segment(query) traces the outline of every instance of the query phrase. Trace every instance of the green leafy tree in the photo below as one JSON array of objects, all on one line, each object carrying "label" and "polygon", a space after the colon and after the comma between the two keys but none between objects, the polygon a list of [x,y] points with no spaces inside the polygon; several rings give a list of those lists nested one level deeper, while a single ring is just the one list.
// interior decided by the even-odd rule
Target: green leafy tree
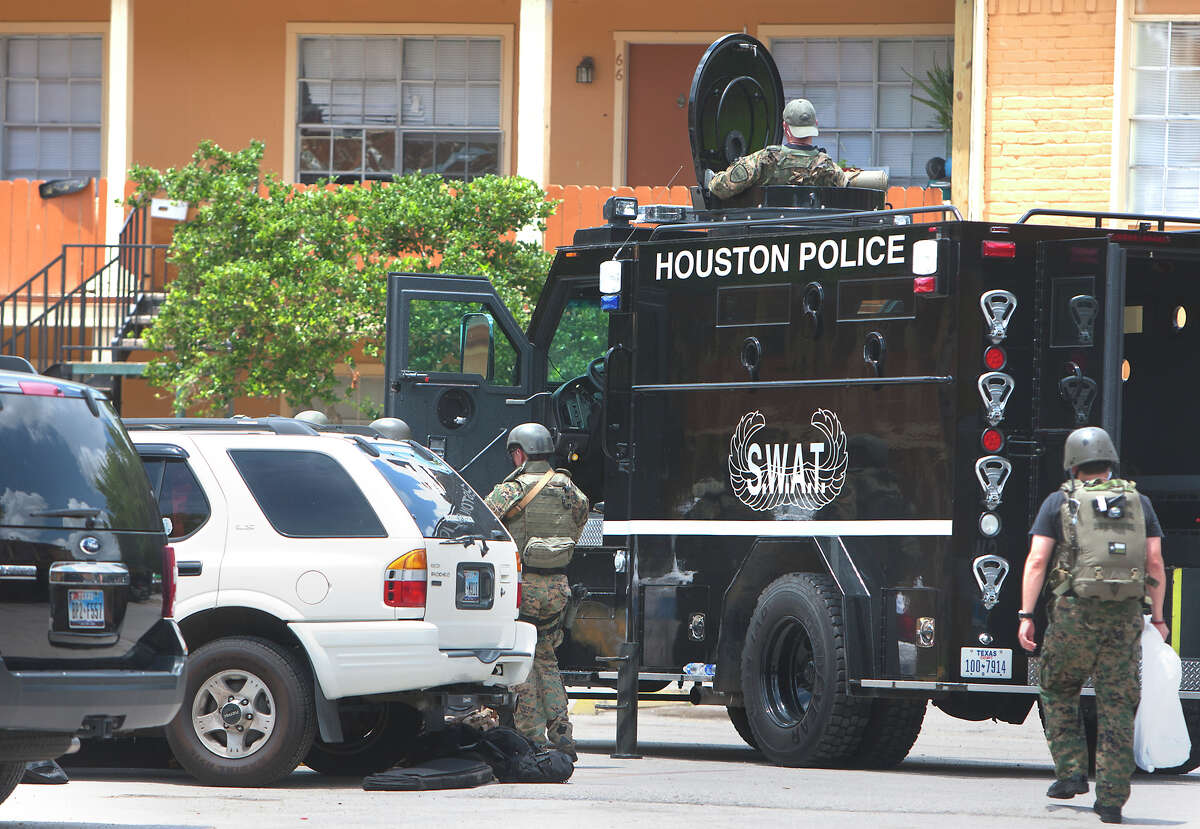
[{"label": "green leafy tree", "polygon": [[[143,207],[154,195],[185,201],[196,209],[194,216],[176,226],[169,258],[176,272],[160,314],[147,334],[149,348],[162,352],[147,369],[148,381],[175,394],[176,407],[223,413],[235,397],[284,397],[291,406],[305,409],[314,401],[334,403],[347,398],[334,373],[339,363],[353,366],[360,349],[373,356],[380,352],[385,332],[386,273],[396,271],[478,274],[489,277],[518,320],[524,325],[548,269],[549,257],[539,245],[515,239],[516,230],[532,225],[541,228],[554,208],[537,185],[525,178],[486,176],[465,183],[444,181],[440,176],[415,174],[371,186],[321,185],[299,189],[262,170],[263,143],[233,152],[204,140],[186,166],[164,170],[134,166],[129,176],[138,186],[129,204]],[[458,337],[456,330],[431,332],[430,342]],[[447,328],[447,320],[430,320],[428,325]]]}]

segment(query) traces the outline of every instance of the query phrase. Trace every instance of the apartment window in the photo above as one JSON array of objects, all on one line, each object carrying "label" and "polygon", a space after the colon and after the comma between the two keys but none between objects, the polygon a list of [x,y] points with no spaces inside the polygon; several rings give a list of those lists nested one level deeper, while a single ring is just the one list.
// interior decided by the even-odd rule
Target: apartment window
[{"label": "apartment window", "polygon": [[95,35],[24,35],[20,36],[0,36],[0,68],[3,72],[0,95],[4,121],[0,138],[0,178],[48,179],[75,176],[99,176],[101,163],[102,65],[102,37]]},{"label": "apartment window", "polygon": [[832,158],[860,167],[887,168],[891,185],[925,185],[930,180],[924,169],[929,158],[949,156],[949,133],[937,125],[934,111],[912,97],[929,97],[916,86],[910,76],[923,80],[930,69],[950,66],[954,43],[950,37],[900,38],[820,38],[775,40],[770,48],[780,70],[786,99],[801,97],[810,100],[816,109],[820,132],[815,144],[823,146]]},{"label": "apartment window", "polygon": [[1131,211],[1138,212],[1195,215],[1200,208],[1200,22],[1155,21],[1134,23],[1129,145],[1128,201]]},{"label": "apartment window", "polygon": [[417,172],[438,173],[449,179],[463,180],[500,171],[501,131],[501,42],[499,38],[445,37],[300,37],[296,179],[306,184],[329,176],[341,182],[391,178],[395,174]]}]

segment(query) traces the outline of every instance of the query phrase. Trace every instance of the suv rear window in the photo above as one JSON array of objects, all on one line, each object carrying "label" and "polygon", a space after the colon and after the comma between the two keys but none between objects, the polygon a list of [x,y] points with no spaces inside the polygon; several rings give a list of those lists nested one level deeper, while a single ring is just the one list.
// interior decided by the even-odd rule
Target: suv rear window
[{"label": "suv rear window", "polygon": [[384,444],[375,444],[384,457],[373,461],[405,505],[425,538],[454,538],[466,535],[480,535],[486,538],[505,539],[507,535],[501,524],[484,502],[456,472],[440,458],[418,444],[408,443]]},{"label": "suv rear window", "polygon": [[309,450],[229,450],[229,455],[264,514],[278,533],[285,536],[311,538],[387,537],[386,531],[363,494],[350,476],[333,457]]},{"label": "suv rear window", "polygon": [[99,415],[93,414],[84,398],[0,393],[0,525],[51,528],[86,528],[162,532],[162,526],[143,465],[110,405],[99,399]]}]

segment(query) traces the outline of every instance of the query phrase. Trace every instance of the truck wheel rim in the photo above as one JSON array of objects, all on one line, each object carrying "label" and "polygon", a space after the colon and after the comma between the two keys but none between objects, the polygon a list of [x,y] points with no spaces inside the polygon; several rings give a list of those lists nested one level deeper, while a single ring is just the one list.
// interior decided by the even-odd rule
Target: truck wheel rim
[{"label": "truck wheel rim", "polygon": [[266,684],[255,674],[241,670],[225,670],[212,675],[198,688],[193,700],[191,711],[193,728],[202,746],[216,756],[228,759],[239,759],[253,755],[267,744],[275,726],[276,709],[274,698]]},{"label": "truck wheel rim", "polygon": [[765,711],[778,726],[788,728],[797,725],[804,717],[812,701],[816,670],[810,639],[803,625],[797,618],[788,616],[776,624],[767,640],[763,662],[761,687]]}]

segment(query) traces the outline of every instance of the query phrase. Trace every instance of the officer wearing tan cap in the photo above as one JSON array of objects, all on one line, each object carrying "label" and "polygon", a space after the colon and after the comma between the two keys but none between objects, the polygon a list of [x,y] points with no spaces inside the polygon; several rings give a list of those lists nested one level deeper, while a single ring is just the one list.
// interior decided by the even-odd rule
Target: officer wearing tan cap
[{"label": "officer wearing tan cap", "polygon": [[726,170],[719,173],[707,171],[705,186],[716,198],[727,199],[756,185],[797,184],[816,186],[847,186],[848,174],[822,150],[811,143],[818,134],[816,113],[813,105],[806,99],[795,99],[788,102],[783,111],[784,144],[768,146],[736,161]]}]

